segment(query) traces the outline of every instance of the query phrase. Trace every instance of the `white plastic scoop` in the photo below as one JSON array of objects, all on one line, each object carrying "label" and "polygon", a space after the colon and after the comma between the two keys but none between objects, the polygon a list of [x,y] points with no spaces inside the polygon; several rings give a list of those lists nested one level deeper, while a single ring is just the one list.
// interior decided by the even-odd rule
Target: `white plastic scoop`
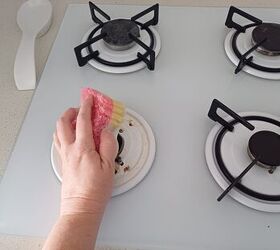
[{"label": "white plastic scoop", "polygon": [[50,27],[52,15],[52,7],[51,3],[47,0],[28,0],[21,6],[17,14],[17,21],[18,25],[22,31],[22,37],[17,53],[14,66],[14,77],[16,85],[19,90],[35,89],[36,83],[35,52],[34,54],[35,46],[35,41],[36,37],[40,36],[46,33]]}]

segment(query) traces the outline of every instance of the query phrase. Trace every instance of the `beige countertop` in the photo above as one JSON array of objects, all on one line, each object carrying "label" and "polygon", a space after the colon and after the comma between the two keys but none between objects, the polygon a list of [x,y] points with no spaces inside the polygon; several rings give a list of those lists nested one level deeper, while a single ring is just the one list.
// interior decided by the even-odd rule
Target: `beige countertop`
[{"label": "beige countertop", "polygon": [[[0,0],[0,33],[1,37],[0,50],[1,57],[0,62],[0,150],[0,179],[4,172],[7,161],[11,152],[25,115],[33,95],[33,91],[17,91],[14,83],[13,74],[13,70],[14,60],[21,36],[21,32],[16,23],[16,15],[20,5],[26,0]],[[117,0],[113,1],[105,0],[95,0],[94,3],[119,4],[149,4],[157,2],[163,5],[196,6],[227,6],[232,4],[237,6],[258,7],[280,7],[280,0],[231,0],[168,0],[161,0],[157,1],[145,0]],[[51,27],[47,34],[37,40],[36,47],[36,57],[37,79],[39,79],[45,64],[52,45],[57,33],[64,15],[65,10],[69,3],[87,3],[89,0],[50,0],[53,5],[53,18]],[[14,250],[23,249],[41,249],[44,239],[37,238],[23,237],[0,235],[0,249]],[[105,247],[99,249],[110,249]]]}]

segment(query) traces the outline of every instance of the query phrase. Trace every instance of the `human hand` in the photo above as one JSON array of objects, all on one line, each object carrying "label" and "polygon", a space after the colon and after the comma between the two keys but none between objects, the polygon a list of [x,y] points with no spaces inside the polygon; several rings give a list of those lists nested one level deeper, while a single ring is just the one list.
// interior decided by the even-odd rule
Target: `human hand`
[{"label": "human hand", "polygon": [[[57,123],[56,133],[54,135],[54,144],[61,158],[62,164],[62,179],[61,202],[61,215],[88,213],[98,213],[102,214],[112,191],[114,171],[114,163],[117,152],[117,143],[115,138],[111,131],[104,129],[101,135],[99,153],[95,149],[95,145],[93,140],[91,119],[93,99],[89,98],[81,102],[80,110],[72,108],[68,109],[60,118]],[[76,119],[76,126],[72,125]]]}]

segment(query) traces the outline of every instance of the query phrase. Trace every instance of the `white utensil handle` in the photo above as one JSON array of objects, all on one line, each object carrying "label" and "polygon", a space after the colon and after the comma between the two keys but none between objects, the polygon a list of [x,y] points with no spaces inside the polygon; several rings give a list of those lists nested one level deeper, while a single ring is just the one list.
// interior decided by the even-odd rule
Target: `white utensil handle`
[{"label": "white utensil handle", "polygon": [[14,70],[14,77],[16,85],[18,89],[19,90],[23,90],[34,89],[36,84],[36,79],[35,58],[35,52],[34,54],[35,46],[35,37],[29,36],[24,33],[23,32],[22,37],[17,53],[15,61]]}]

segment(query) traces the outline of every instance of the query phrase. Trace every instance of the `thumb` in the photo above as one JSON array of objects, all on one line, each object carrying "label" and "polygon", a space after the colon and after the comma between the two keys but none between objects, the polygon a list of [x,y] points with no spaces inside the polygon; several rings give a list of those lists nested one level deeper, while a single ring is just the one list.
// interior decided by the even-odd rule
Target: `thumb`
[{"label": "thumb", "polygon": [[102,160],[102,161],[107,162],[109,162],[110,166],[114,162],[118,152],[118,148],[117,141],[114,135],[111,131],[107,129],[103,129],[102,134],[101,132],[100,142],[99,153]]}]

